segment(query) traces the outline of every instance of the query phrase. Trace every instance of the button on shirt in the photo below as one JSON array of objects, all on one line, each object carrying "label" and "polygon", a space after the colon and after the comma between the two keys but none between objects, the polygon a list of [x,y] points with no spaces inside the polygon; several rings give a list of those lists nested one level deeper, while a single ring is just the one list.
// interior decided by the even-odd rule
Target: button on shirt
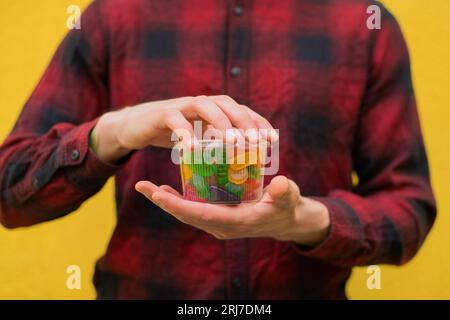
[{"label": "button on shirt", "polygon": [[237,5],[234,8],[234,14],[237,16],[241,16],[243,13],[243,8],[241,6]]},{"label": "button on shirt", "polygon": [[[144,299],[271,298],[278,299],[345,298],[345,285],[353,266],[369,264],[403,264],[414,256],[433,223],[436,211],[411,80],[408,52],[399,27],[394,18],[382,7],[382,29],[373,31],[366,28],[366,3],[362,1],[271,0],[251,1],[113,1],[95,0],[81,17],[82,29],[70,31],[58,49],[45,74],[26,104],[13,130],[0,149],[0,220],[7,227],[26,226],[57,218],[72,212],[102,187],[109,177],[116,175],[117,224],[105,254],[97,263],[94,281],[99,299]],[[102,163],[89,148],[88,136],[99,116],[106,112],[150,101],[186,96],[226,94],[264,116],[280,131],[280,154],[279,173],[287,176],[298,184],[303,195],[321,201],[330,212],[331,227],[327,238],[313,249],[269,238],[242,239],[223,241],[174,219],[135,191],[133,185],[143,179],[180,188],[179,168],[171,162],[171,150],[149,147],[136,152],[117,166]],[[358,185],[352,185],[352,171],[358,176]]]},{"label": "button on shirt", "polygon": [[236,67],[232,67],[231,71],[231,75],[234,77],[238,77],[239,76],[241,71],[239,67],[235,66]]}]

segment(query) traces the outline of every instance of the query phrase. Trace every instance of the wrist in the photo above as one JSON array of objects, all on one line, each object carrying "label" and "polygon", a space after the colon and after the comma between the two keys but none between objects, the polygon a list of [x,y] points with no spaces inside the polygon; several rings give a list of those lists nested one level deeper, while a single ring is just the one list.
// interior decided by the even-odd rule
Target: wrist
[{"label": "wrist", "polygon": [[131,150],[124,147],[120,144],[118,137],[118,133],[120,129],[120,117],[117,112],[109,112],[100,117],[96,125],[92,130],[89,137],[89,144],[91,149],[97,156],[101,160],[106,163],[115,163],[117,162],[131,152]]}]

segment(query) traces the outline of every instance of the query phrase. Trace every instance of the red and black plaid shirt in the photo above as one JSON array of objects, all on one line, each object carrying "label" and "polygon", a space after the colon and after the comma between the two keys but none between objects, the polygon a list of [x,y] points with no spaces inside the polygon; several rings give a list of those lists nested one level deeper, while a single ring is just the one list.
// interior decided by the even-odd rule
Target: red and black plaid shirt
[{"label": "red and black plaid shirt", "polygon": [[[266,0],[250,1],[188,0],[155,1],[141,0],[97,0],[90,5],[81,18],[81,30],[72,30],[61,44],[43,77],[25,106],[12,132],[0,149],[1,222],[8,227],[27,226],[63,216],[75,210],[102,187],[108,178],[115,174],[118,222],[106,253],[97,264],[94,281],[100,298],[256,298],[345,298],[345,285],[353,266],[371,264],[402,264],[412,258],[421,245],[434,221],[436,212],[411,80],[408,51],[396,20],[382,7],[382,30],[369,30],[366,26],[368,1]],[[134,184],[141,179],[180,187],[179,169],[170,161],[170,150],[151,147],[136,152],[119,167],[100,162],[88,147],[88,134],[99,116],[106,112],[145,102],[184,96],[226,94],[251,107],[280,129],[280,172],[297,182],[304,196],[313,196],[327,206],[331,215],[331,232],[323,243],[310,250],[268,238],[221,241],[202,231],[179,222],[134,191]],[[351,172],[357,172],[359,183],[353,186]]]}]

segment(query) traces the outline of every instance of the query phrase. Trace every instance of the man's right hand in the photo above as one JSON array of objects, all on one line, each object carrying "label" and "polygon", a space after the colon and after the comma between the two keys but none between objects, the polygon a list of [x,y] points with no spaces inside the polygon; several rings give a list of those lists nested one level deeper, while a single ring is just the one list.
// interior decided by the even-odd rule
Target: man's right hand
[{"label": "man's right hand", "polygon": [[226,129],[236,128],[244,131],[250,129],[268,129],[271,138],[277,138],[271,125],[267,120],[246,106],[242,105],[225,95],[220,96],[209,96],[185,97],[168,100],[144,103],[133,107],[128,107],[120,110],[107,113],[101,117],[91,133],[91,146],[93,150],[101,160],[107,163],[114,163],[128,154],[132,150],[138,150],[150,145],[162,147],[172,147],[171,134],[180,130],[190,133],[191,138],[194,134],[192,122],[199,119],[225,134]]}]

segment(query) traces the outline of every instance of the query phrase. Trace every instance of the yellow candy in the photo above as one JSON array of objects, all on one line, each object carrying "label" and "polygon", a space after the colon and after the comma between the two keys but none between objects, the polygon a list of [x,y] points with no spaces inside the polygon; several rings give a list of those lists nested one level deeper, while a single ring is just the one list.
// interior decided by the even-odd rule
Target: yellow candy
[{"label": "yellow candy", "polygon": [[249,164],[245,164],[246,163],[242,164],[230,164],[230,169],[234,171],[239,171],[246,168],[247,167],[251,165]]},{"label": "yellow candy", "polygon": [[192,178],[192,171],[189,167],[188,165],[182,165],[182,168],[184,181],[187,181]]},{"label": "yellow candy", "polygon": [[244,163],[241,163],[243,159],[241,158],[243,158],[241,154],[239,155],[234,156],[231,161],[229,166],[231,170],[238,171],[243,169],[251,165],[258,163],[257,154],[252,155],[252,159],[250,159],[250,154],[249,152],[245,152],[244,159]]},{"label": "yellow candy", "polygon": [[243,184],[248,178],[248,170],[245,168],[237,171],[233,170],[229,170],[228,173],[228,180],[233,183],[236,184]]}]

